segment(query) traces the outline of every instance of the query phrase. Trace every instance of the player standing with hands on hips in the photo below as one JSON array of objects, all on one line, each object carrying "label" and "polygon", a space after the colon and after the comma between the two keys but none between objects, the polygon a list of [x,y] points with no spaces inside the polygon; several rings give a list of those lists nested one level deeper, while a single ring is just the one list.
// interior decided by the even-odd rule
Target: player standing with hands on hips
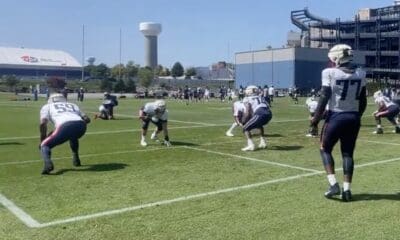
[{"label": "player standing with hands on hips", "polygon": [[[331,198],[336,195],[341,195],[343,201],[347,202],[352,200],[352,196],[350,188],[354,169],[354,164],[353,155],[360,127],[361,117],[365,110],[367,105],[366,94],[366,72],[352,65],[353,55],[352,50],[350,46],[343,44],[337,44],[329,50],[328,56],[334,67],[324,69],[322,72],[322,85],[321,94],[315,114],[311,121],[311,125],[316,127],[321,119],[326,107],[327,109],[326,119],[322,129],[320,141],[321,146],[320,152],[330,186],[327,192],[324,194],[326,198]],[[335,176],[335,163],[332,154],[333,147],[340,139],[341,145],[341,151],[343,162],[343,169],[344,179],[342,193]]]}]

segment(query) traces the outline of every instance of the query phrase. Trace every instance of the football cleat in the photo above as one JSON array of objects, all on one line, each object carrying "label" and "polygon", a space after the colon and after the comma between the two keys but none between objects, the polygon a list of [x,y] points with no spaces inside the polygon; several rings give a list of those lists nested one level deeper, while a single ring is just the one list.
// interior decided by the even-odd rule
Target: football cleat
[{"label": "football cleat", "polygon": [[167,147],[171,147],[173,145],[168,141],[164,141],[164,143]]},{"label": "football cleat", "polygon": [[342,199],[344,202],[348,202],[352,200],[352,195],[350,190],[346,190],[348,191],[343,191],[342,194]]},{"label": "football cleat", "polygon": [[81,162],[78,156],[74,156],[73,159],[73,166],[77,167],[81,166]]},{"label": "football cleat", "polygon": [[261,149],[265,149],[267,146],[266,142],[264,141],[260,141],[259,145],[257,146]]},{"label": "football cleat", "polygon": [[141,140],[140,144],[142,145],[140,146],[146,147],[147,146],[147,142],[145,140]]},{"label": "football cleat", "polygon": [[54,170],[54,168],[53,163],[49,163],[51,164],[45,164],[44,168],[41,173],[42,175],[46,175],[50,174],[50,172]]},{"label": "football cleat", "polygon": [[230,132],[228,130],[226,133],[226,136],[231,137],[235,136]]},{"label": "football cleat", "polygon": [[254,151],[255,150],[255,146],[253,145],[249,145],[241,149],[243,151]]},{"label": "football cleat", "polygon": [[383,129],[382,128],[378,128],[372,133],[375,134],[383,134]]},{"label": "football cleat", "polygon": [[151,139],[154,140],[158,139],[157,138],[157,136],[156,132],[153,132],[151,135]]},{"label": "football cleat", "polygon": [[333,184],[335,185],[330,186],[327,192],[325,192],[324,196],[327,198],[331,198],[336,195],[340,195],[340,188],[338,183]]}]

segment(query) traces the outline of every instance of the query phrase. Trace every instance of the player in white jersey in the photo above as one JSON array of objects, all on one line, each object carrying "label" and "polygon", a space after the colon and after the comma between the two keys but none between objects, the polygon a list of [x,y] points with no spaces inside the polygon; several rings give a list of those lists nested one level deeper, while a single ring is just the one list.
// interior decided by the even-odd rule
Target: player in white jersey
[{"label": "player in white jersey", "polygon": [[[82,112],[76,104],[67,102],[65,98],[62,94],[53,94],[48,98],[48,103],[41,108],[40,113],[40,138],[41,142],[40,147],[41,152],[44,162],[44,168],[41,174],[49,174],[54,168],[53,162],[51,160],[51,149],[56,146],[68,141],[69,141],[73,156],[73,166],[80,166],[81,164],[79,157],[79,143],[78,139],[83,136],[86,131],[86,124],[90,122],[90,119]],[[54,124],[55,128],[53,132],[47,136],[47,124],[50,122]]]},{"label": "player in white jersey", "polygon": [[[317,100],[314,96],[312,97],[307,98],[306,103],[305,103],[309,111],[310,117],[311,120],[314,115],[318,104],[318,102]],[[308,137],[317,137],[318,135],[318,127],[312,126],[310,126],[308,133],[305,135]]]},{"label": "player in white jersey", "polygon": [[400,111],[400,110],[399,106],[392,101],[387,97],[383,95],[381,91],[378,91],[374,93],[374,100],[378,107],[378,110],[373,113],[377,126],[376,130],[372,133],[377,134],[383,134],[383,129],[381,123],[381,119],[382,117],[386,117],[391,124],[395,127],[394,132],[396,133],[400,133],[400,126],[396,119]]},{"label": "player in white jersey", "polygon": [[245,111],[245,115],[249,116],[249,120],[245,124],[243,127],[243,131],[247,139],[247,146],[241,149],[244,151],[254,151],[255,147],[254,143],[252,139],[251,130],[256,129],[260,129],[260,139],[259,148],[266,148],[266,143],[264,137],[264,130],[263,126],[267,124],[272,118],[272,114],[269,107],[263,98],[259,96],[258,87],[254,86],[248,86],[245,91],[246,96],[243,100],[246,109]]},{"label": "player in white jersey", "polygon": [[168,111],[166,108],[166,104],[164,100],[156,100],[158,101],[147,103],[141,108],[139,112],[139,117],[142,121],[142,125],[141,144],[143,147],[147,146],[146,137],[148,126],[150,122],[154,123],[157,127],[155,131],[151,134],[151,139],[156,140],[159,132],[163,131],[164,135],[164,144],[169,147],[171,144],[169,140],[167,122],[168,124]]},{"label": "player in white jersey", "polygon": [[245,107],[242,101],[235,101],[232,107],[234,122],[231,127],[230,127],[226,133],[226,136],[232,137],[235,135],[231,132],[233,131],[235,127],[239,126],[243,126],[244,123],[242,121],[243,115],[245,111]]},{"label": "player in white jersey", "polygon": [[342,194],[341,196],[343,201],[350,201],[352,197],[350,189],[354,168],[354,164],[353,155],[358,134],[360,127],[361,117],[365,110],[367,105],[365,71],[355,67],[352,63],[353,56],[351,47],[344,44],[337,44],[329,50],[328,57],[333,64],[334,62],[334,67],[324,69],[322,72],[322,85],[321,94],[315,114],[311,121],[311,125],[316,127],[321,119],[327,108],[326,119],[321,132],[321,137],[320,141],[321,145],[320,152],[330,186],[328,190],[324,195],[329,199],[336,195],[340,195],[341,190],[335,176],[335,165],[332,152],[334,146],[340,139],[343,164],[343,170],[344,178]]}]

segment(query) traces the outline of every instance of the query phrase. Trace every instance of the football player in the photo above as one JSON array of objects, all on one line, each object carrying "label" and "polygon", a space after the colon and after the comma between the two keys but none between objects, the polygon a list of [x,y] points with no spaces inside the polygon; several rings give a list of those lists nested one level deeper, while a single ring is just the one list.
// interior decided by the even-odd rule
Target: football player
[{"label": "football player", "polygon": [[151,140],[156,140],[159,132],[163,131],[164,135],[164,144],[169,147],[171,145],[168,134],[167,121],[168,123],[168,111],[166,108],[166,104],[164,100],[156,100],[158,101],[147,103],[141,108],[139,112],[139,118],[142,122],[142,129],[141,140],[140,144],[145,147],[147,146],[146,137],[148,127],[150,122],[154,123],[157,127],[151,136]]},{"label": "football player", "polygon": [[[317,127],[326,109],[325,120],[321,133],[320,142],[320,153],[330,186],[328,190],[324,195],[327,198],[331,198],[336,195],[341,195],[342,200],[346,202],[351,201],[352,197],[350,187],[354,169],[354,164],[353,155],[360,127],[361,117],[367,107],[365,71],[352,65],[353,55],[351,47],[345,44],[339,44],[334,46],[329,50],[328,55],[333,67],[327,68],[322,71],[322,83],[321,94],[315,114],[311,121],[312,126]],[[343,161],[343,169],[344,179],[342,193],[335,176],[335,163],[332,155],[332,151],[335,145],[340,139],[341,145],[341,153]]]},{"label": "football player", "polygon": [[104,99],[102,103],[99,107],[99,114],[95,114],[94,118],[96,119],[99,118],[104,120],[108,120],[112,119],[111,110],[113,109],[114,105],[114,104],[111,99]]},{"label": "football player", "polygon": [[[311,120],[315,113],[316,107],[317,109],[318,102],[315,98],[314,95],[306,100],[306,105],[309,111],[310,116],[310,120]],[[318,135],[318,127],[312,126],[310,125],[309,129],[308,134],[305,135],[308,137],[317,137]]]},{"label": "football player", "polygon": [[243,126],[244,122],[242,122],[245,109],[243,102],[239,101],[235,101],[232,107],[234,122],[231,127],[230,127],[226,133],[226,136],[233,137],[234,135],[232,132],[236,126]]},{"label": "football player", "polygon": [[[54,168],[53,162],[51,160],[51,149],[56,146],[68,141],[73,154],[73,166],[81,166],[79,155],[79,143],[78,139],[84,135],[86,131],[86,126],[91,120],[82,112],[76,104],[67,102],[66,98],[61,94],[51,94],[48,100],[48,103],[41,108],[40,113],[40,141],[41,139],[40,148],[44,163],[44,168],[41,174],[49,174]],[[55,130],[47,136],[47,123],[52,122],[55,126]]]},{"label": "football player", "polygon": [[259,92],[258,87],[254,86],[248,86],[245,91],[246,96],[243,101],[245,108],[245,115],[249,116],[249,120],[245,124],[243,127],[243,131],[247,139],[247,146],[241,149],[244,151],[254,151],[255,147],[254,143],[252,139],[251,130],[256,129],[260,129],[260,139],[259,148],[266,148],[266,143],[264,137],[264,130],[263,126],[267,124],[272,118],[272,114],[268,105],[263,98],[259,96]]},{"label": "football player", "polygon": [[383,134],[383,129],[381,123],[381,119],[382,117],[386,117],[391,124],[395,127],[394,132],[396,133],[400,133],[400,127],[398,122],[396,122],[396,118],[399,114],[400,110],[399,106],[392,101],[387,97],[383,95],[382,91],[378,91],[374,93],[374,100],[378,107],[378,110],[373,113],[377,126],[376,130],[372,133],[377,134]]}]

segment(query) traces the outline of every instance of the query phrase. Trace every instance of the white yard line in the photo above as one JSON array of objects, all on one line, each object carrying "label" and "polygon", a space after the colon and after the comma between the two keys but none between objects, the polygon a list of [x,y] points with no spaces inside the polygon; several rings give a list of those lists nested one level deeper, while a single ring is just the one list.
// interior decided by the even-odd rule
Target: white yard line
[{"label": "white yard line", "polygon": [[[38,227],[40,228],[74,222],[78,221],[91,219],[128,212],[130,212],[147,208],[156,207],[164,205],[196,199],[203,198],[220,194],[238,191],[243,190],[250,189],[262,186],[294,180],[300,179],[306,177],[313,176],[326,173],[323,171],[318,171],[320,172],[315,172],[297,175],[261,182],[245,185],[229,188],[222,189],[214,191],[207,192],[191,195],[165,200],[124,208],[106,211],[101,212],[92,214],[84,215],[53,221],[45,223],[41,223]],[[398,161],[400,160],[400,157],[391,159],[373,162],[358,165],[356,168],[360,168],[375,165]],[[340,171],[342,169],[336,169],[336,171]]]},{"label": "white yard line", "polygon": [[[233,123],[231,122],[226,123],[211,124],[205,123],[197,123],[203,125],[193,126],[182,126],[172,127],[168,128],[171,130],[176,129],[187,129],[196,128],[215,127],[230,126]],[[107,131],[100,131],[86,132],[85,135],[94,135],[107,134],[111,134],[129,132],[140,132],[141,130],[140,128],[136,129],[130,129],[132,128],[128,129],[113,130]],[[0,141],[22,140],[25,139],[39,139],[38,135],[34,136],[30,136],[10,137],[6,137],[0,138]],[[295,119],[289,120],[291,119],[284,119],[286,120],[271,121],[271,123],[281,123],[292,122],[305,121],[309,119]]]},{"label": "white yard line", "polygon": [[[68,223],[96,218],[124,213],[152,207],[159,206],[201,198],[217,195],[219,194],[237,191],[249,189],[267,185],[276,183],[285,182],[311,176],[319,175],[325,173],[322,171],[296,175],[257,183],[228,188],[186,196],[144,204],[130,207],[106,211],[85,215],[78,216],[59,220],[52,221],[45,223],[39,223],[9,200],[0,194],[0,203],[8,209],[27,226],[33,228],[40,228],[63,224]],[[400,158],[394,158],[386,160],[378,161],[357,165],[356,168],[360,168],[375,165],[388,163],[398,161],[400,160]],[[335,170],[340,171],[340,168]]]},{"label": "white yard line", "polygon": [[280,167],[291,168],[315,173],[319,173],[322,171],[312,169],[295,166],[290,165],[286,164],[279,163],[266,160],[262,160],[250,157],[226,153],[215,151],[204,149],[193,147],[188,146],[184,146],[184,148],[190,149],[193,150],[205,152],[218,155],[231,157],[236,158],[244,159],[246,160],[264,163],[271,165],[280,166]]},{"label": "white yard line", "polygon": [[381,141],[374,141],[362,139],[358,139],[357,141],[361,141],[369,143],[373,143],[386,145],[390,145],[399,146],[400,144],[400,143],[385,142]]},{"label": "white yard line", "polygon": [[40,223],[34,219],[28,214],[3,195],[0,192],[0,203],[19,219],[27,226],[31,228],[35,228],[42,227]]},{"label": "white yard line", "polygon": [[[85,157],[92,157],[108,155],[125,154],[129,153],[151,151],[162,150],[166,150],[179,148],[183,148],[185,146],[174,146],[167,148],[168,147],[150,148],[132,150],[121,151],[109,152],[90,154],[84,154],[80,155],[80,158]],[[17,161],[0,163],[0,166],[5,165],[16,165],[30,163],[42,162],[44,160],[33,160]],[[65,156],[67,157],[62,157],[52,158],[52,160],[70,159],[72,157],[70,156]]]}]

